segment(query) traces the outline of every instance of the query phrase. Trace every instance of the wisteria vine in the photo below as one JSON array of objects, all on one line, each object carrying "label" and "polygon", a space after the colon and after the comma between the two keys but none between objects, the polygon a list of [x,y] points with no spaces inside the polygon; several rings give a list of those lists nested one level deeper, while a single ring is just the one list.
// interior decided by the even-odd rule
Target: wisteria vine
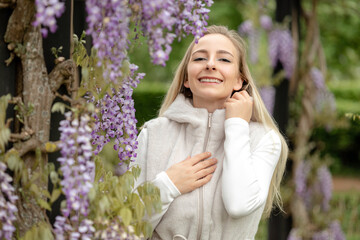
[{"label": "wisteria vine", "polygon": [[[328,213],[330,209],[330,202],[332,195],[332,179],[330,171],[325,165],[315,168],[310,161],[305,161],[300,163],[295,172],[295,191],[305,204],[306,210],[309,212],[313,211],[314,206],[319,206],[322,212]],[[325,224],[326,228],[317,230],[311,234],[312,240],[325,240],[329,239],[340,240],[344,240],[345,238],[344,234],[341,229],[339,222],[335,220],[331,221],[327,219],[329,222]],[[287,240],[301,240],[303,236],[310,233],[305,233],[298,229],[292,229],[292,230]]]},{"label": "wisteria vine", "polygon": [[57,29],[56,18],[58,18],[62,15],[65,10],[65,3],[59,0],[35,0],[36,8],[36,18],[34,22],[33,23],[34,26],[41,26],[41,33],[45,38],[48,34],[49,29],[53,34]]},{"label": "wisteria vine", "polygon": [[64,194],[66,198],[66,204],[61,208],[62,216],[56,216],[56,221],[54,225],[57,239],[90,239],[95,230],[92,221],[86,218],[89,212],[89,203],[88,194],[93,185],[95,170],[91,142],[91,129],[88,125],[91,118],[86,114],[78,116],[70,111],[65,114],[66,119],[60,122],[59,129],[61,133],[59,145],[61,156],[58,160],[60,162],[63,179],[60,183]]},{"label": "wisteria vine", "polygon": [[1,182],[0,189],[0,221],[1,219],[0,228],[0,239],[6,239],[10,240],[15,230],[13,223],[16,219],[15,215],[18,210],[15,204],[15,203],[18,198],[14,192],[14,188],[11,184],[12,180],[12,177],[8,175],[5,171],[6,171],[6,165],[0,161],[0,184]]},{"label": "wisteria vine", "polygon": [[130,72],[129,76],[123,81],[122,86],[117,93],[113,88],[113,95],[106,94],[103,98],[95,102],[95,106],[100,109],[99,113],[94,113],[95,124],[92,133],[92,144],[96,146],[94,153],[97,155],[102,149],[104,145],[109,143],[114,138],[114,148],[118,153],[120,166],[124,162],[129,162],[132,157],[135,157],[135,151],[137,147],[137,133],[134,103],[132,98],[133,90],[144,76],[144,73],[139,73],[135,74],[135,72],[139,67],[134,64],[129,64]]}]

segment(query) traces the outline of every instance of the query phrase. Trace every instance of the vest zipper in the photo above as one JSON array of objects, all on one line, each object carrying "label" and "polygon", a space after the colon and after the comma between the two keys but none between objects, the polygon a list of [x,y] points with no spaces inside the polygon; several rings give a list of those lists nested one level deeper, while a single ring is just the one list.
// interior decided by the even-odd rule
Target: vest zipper
[{"label": "vest zipper", "polygon": [[[203,204],[203,200],[204,190],[202,185],[199,190],[199,221],[198,225],[199,225],[198,229],[197,238],[199,240],[201,239],[201,235],[203,222],[203,211],[204,213]],[[211,127],[212,113],[209,113],[208,116],[208,122],[206,132],[205,139],[203,147],[203,152],[205,152],[206,151],[209,140],[210,131]]]}]

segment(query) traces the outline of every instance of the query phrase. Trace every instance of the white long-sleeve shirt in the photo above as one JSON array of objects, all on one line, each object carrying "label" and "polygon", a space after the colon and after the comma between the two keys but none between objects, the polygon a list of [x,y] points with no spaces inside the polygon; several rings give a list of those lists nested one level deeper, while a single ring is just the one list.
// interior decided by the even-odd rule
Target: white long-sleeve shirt
[{"label": "white long-sleeve shirt", "polygon": [[[248,123],[240,118],[232,118],[225,121],[224,110],[218,110],[209,115],[206,110],[193,108],[184,98],[178,97],[162,118],[155,119],[146,124],[139,136],[138,157],[134,164],[139,164],[143,171],[138,183],[146,180],[151,181],[160,189],[162,205],[162,211],[152,216],[150,221],[155,229],[154,239],[171,239],[175,236],[180,236],[186,239],[253,239],[267,198],[270,182],[281,152],[281,142],[274,130],[267,131],[260,123]],[[188,154],[192,156],[205,150],[211,152],[218,160],[218,166],[213,175],[212,180],[203,187],[182,195],[164,171],[176,162],[184,160]],[[176,222],[187,223],[185,227],[173,226]],[[209,138],[204,140],[205,134],[209,130]],[[205,144],[208,149],[202,149]]]}]

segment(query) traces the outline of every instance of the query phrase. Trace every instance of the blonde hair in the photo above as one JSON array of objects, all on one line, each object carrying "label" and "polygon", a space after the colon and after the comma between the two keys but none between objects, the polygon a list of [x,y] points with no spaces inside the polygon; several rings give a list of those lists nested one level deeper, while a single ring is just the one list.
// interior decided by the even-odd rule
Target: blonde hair
[{"label": "blonde hair", "polygon": [[[280,185],[284,172],[288,154],[288,147],[286,142],[279,130],[275,122],[267,110],[251,76],[249,69],[246,62],[246,52],[245,43],[235,30],[230,30],[224,26],[216,26],[214,25],[207,28],[204,35],[213,34],[222,34],[231,40],[238,52],[239,60],[239,70],[243,83],[243,89],[247,90],[250,96],[252,96],[254,101],[253,111],[251,119],[253,121],[261,123],[269,128],[274,130],[280,138],[281,142],[281,154],[273,175],[272,178],[264,211],[264,216],[267,217],[271,214],[273,204],[282,210],[282,202],[280,194]],[[174,101],[177,96],[181,93],[188,97],[192,97],[190,90],[184,87],[184,83],[187,78],[187,67],[190,59],[192,48],[196,44],[194,39],[186,51],[186,52],[176,71],[174,78],[165,97],[159,112],[159,116],[162,116],[164,113]]]}]

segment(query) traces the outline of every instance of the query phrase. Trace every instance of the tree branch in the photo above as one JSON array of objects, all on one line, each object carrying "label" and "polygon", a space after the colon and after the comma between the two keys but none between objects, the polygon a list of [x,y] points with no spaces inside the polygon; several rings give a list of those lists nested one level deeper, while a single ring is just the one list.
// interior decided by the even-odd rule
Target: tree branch
[{"label": "tree branch", "polygon": [[[10,43],[22,43],[25,32],[29,25],[30,25],[35,13],[35,7],[33,2],[25,0],[17,0],[16,6],[12,14],[9,19],[6,31],[4,38],[5,42]],[[15,0],[0,0],[2,2],[15,2]]]},{"label": "tree branch", "polygon": [[65,61],[58,63],[49,75],[49,83],[51,90],[55,98],[57,90],[59,89],[62,84],[65,84],[67,89],[68,93],[71,94],[71,85],[75,75],[75,72],[76,66],[73,60],[70,59]]},{"label": "tree branch", "polygon": [[36,147],[40,146],[40,143],[36,138],[32,137],[32,138],[24,142],[17,142],[19,143],[15,144],[14,149],[18,152],[20,157],[21,157],[30,152],[35,150],[36,148]]},{"label": "tree branch", "polygon": [[13,7],[11,8],[15,7],[16,3],[16,0],[0,0],[0,8],[6,8]]}]

